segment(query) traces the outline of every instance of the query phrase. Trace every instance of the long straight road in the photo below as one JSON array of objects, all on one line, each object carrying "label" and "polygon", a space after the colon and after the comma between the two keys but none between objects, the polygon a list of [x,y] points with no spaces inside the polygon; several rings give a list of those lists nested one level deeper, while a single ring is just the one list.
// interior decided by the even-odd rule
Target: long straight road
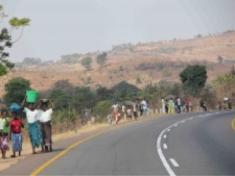
[{"label": "long straight road", "polygon": [[231,121],[234,115],[232,112],[222,112],[218,113],[194,114],[183,114],[167,117],[163,117],[147,121],[127,125],[118,129],[112,130],[93,139],[81,144],[43,170],[40,174],[45,175],[92,175],[90,174],[100,175],[166,175],[235,175],[235,132],[231,127]]}]

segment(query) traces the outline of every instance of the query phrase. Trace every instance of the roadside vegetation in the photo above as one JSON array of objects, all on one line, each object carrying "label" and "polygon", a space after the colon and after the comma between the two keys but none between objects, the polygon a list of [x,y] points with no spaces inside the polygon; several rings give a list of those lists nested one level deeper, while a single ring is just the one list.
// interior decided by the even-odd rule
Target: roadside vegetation
[{"label": "roadside vegetation", "polygon": [[[146,99],[149,103],[150,108],[155,112],[158,112],[161,105],[161,98],[170,96],[189,97],[192,101],[195,108],[199,105],[199,101],[202,99],[207,102],[208,108],[216,108],[217,102],[225,96],[235,98],[235,92],[233,88],[235,87],[235,73],[234,68],[228,74],[219,77],[210,83],[206,83],[207,79],[207,71],[205,66],[199,65],[190,65],[183,70],[179,76],[182,82],[175,82],[161,81],[155,84],[150,84],[142,89],[137,88],[136,86],[123,81],[109,89],[105,87],[99,86],[95,89],[87,86],[75,86],[66,80],[62,80],[55,83],[54,87],[49,90],[40,93],[41,97],[42,98],[46,97],[51,99],[55,108],[53,122],[58,131],[62,131],[75,128],[79,125],[85,124],[92,119],[96,122],[102,122],[107,120],[107,115],[111,113],[111,106],[115,103],[122,103],[126,101],[132,101]],[[8,104],[12,102],[20,103],[20,102],[24,97],[25,91],[31,87],[30,82],[22,78],[14,78],[5,85],[5,89],[6,93],[3,100]]]}]

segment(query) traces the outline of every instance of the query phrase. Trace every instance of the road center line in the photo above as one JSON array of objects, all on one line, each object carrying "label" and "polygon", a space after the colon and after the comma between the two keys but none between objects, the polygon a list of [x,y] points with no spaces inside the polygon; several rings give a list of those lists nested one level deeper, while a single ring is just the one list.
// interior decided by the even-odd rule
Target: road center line
[{"label": "road center line", "polygon": [[174,167],[179,167],[179,165],[174,158],[170,158],[170,161]]},{"label": "road center line", "polygon": [[168,163],[162,151],[161,146],[161,140],[163,133],[164,135],[165,130],[161,131],[161,132],[157,140],[156,145],[157,151],[159,156],[161,160],[163,165],[165,168],[167,172],[170,176],[176,176],[175,172],[173,170],[169,164]]},{"label": "road center line", "polygon": [[[161,146],[161,141],[163,136],[165,136],[165,132],[167,131],[170,132],[172,127],[176,124],[183,123],[186,121],[184,120],[180,120],[182,121],[178,121],[174,123],[168,127],[161,131],[157,139],[156,146],[158,154],[162,163],[166,170],[169,175],[170,176],[176,176],[175,172],[174,171],[171,167],[163,153]],[[179,164],[172,158],[171,157],[170,161],[174,167],[179,167]],[[212,113],[208,114],[200,115],[197,116],[197,115],[190,118],[194,118],[200,116],[206,116],[206,117],[214,114]],[[163,146],[164,148],[164,145]]]}]

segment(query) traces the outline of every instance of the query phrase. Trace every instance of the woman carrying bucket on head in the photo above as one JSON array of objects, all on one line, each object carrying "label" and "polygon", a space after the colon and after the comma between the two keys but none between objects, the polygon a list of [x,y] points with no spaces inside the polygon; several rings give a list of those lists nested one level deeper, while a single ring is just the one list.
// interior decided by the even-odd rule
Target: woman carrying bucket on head
[{"label": "woman carrying bucket on head", "polygon": [[[39,112],[37,108],[36,107],[36,102],[38,98],[38,92],[37,92],[33,90],[30,90],[26,92],[26,100],[27,106],[24,107],[24,112],[26,113],[26,117],[28,126],[28,131],[32,147],[32,153],[35,154],[36,154],[36,148],[40,147],[41,146],[42,148],[42,136],[39,121],[38,123],[38,118]],[[25,105],[25,101],[24,100],[23,105]],[[43,148],[42,149],[43,151]]]},{"label": "woman carrying bucket on head", "polygon": [[49,100],[45,99],[42,99],[40,102],[40,107],[39,120],[41,125],[42,135],[43,143],[43,147],[45,152],[52,151],[52,129],[51,122],[53,110],[52,108],[52,104]]}]

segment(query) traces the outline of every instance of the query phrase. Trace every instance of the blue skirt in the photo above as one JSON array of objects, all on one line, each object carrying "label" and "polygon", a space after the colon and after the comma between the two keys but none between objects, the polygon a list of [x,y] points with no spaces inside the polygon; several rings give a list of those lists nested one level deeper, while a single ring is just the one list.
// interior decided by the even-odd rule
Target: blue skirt
[{"label": "blue skirt", "polygon": [[12,139],[12,148],[14,152],[20,152],[22,149],[22,140],[23,142],[22,138],[22,134],[20,133],[12,133],[11,137]]},{"label": "blue skirt", "polygon": [[28,131],[31,143],[33,148],[38,147],[40,147],[42,144],[42,138],[41,129],[38,123],[39,122],[34,122],[36,123],[28,123]]}]

